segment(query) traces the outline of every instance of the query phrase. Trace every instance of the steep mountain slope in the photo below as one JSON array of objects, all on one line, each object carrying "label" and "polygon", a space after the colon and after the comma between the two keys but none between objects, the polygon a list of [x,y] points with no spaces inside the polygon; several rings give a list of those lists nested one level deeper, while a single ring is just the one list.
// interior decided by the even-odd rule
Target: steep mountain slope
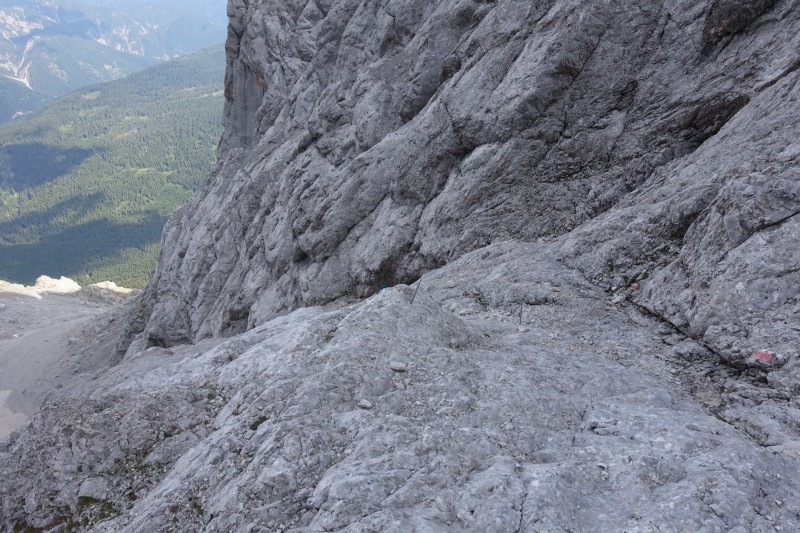
[{"label": "steep mountain slope", "polygon": [[[610,242],[599,251],[590,242],[564,251],[564,258],[593,277],[607,277],[612,287],[647,275],[657,281],[684,271],[667,289],[664,282],[644,282],[642,294],[690,291],[667,315],[680,327],[713,343],[720,352],[731,339],[715,341],[701,312],[716,296],[726,302],[717,326],[740,320],[736,350],[771,346],[776,331],[753,329],[746,318],[752,299],[733,296],[740,289],[759,299],[770,287],[735,289],[741,275],[723,267],[711,273],[702,261],[714,263],[762,230],[792,232],[798,208],[793,119],[798,113],[795,83],[800,63],[791,40],[800,38],[800,18],[793,2],[750,2],[750,25],[743,26],[739,4],[680,2],[586,4],[577,0],[538,3],[449,1],[432,3],[337,2],[324,12],[314,3],[233,3],[228,53],[226,125],[221,164],[190,207],[180,211],[166,230],[164,251],[147,300],[145,334],[150,344],[170,345],[251,328],[288,309],[374,293],[375,287],[414,280],[424,271],[490,242],[510,238],[534,239],[562,234],[623,202],[631,207],[620,221],[615,214],[587,224],[587,240]],[[782,279],[783,292],[762,311],[796,317],[796,260],[777,237],[764,253],[770,279]],[[716,284],[729,295],[704,293],[699,284]],[[778,338],[775,349],[788,349],[787,339]],[[258,28],[268,23],[276,28],[266,34]],[[715,251],[706,258],[690,249]]]},{"label": "steep mountain slope", "polygon": [[[224,37],[224,0],[208,0],[201,2],[172,1],[156,3],[140,2],[100,2],[19,0],[4,2],[0,7],[0,73],[10,81],[16,81],[40,97],[47,99],[62,95],[85,85],[118,79],[164,59],[191,53],[221,41]],[[7,109],[11,112],[0,114],[0,120],[6,121],[31,109],[24,99],[18,99],[14,92],[1,92],[0,97],[0,110]]]},{"label": "steep mountain slope", "polygon": [[148,287],[95,342],[121,339],[120,364],[58,395],[0,451],[0,525],[110,531],[747,531],[800,531],[800,365],[799,241],[800,11],[796,0],[623,1],[335,0],[320,1],[230,0],[225,119],[219,163],[192,203],[178,210],[165,227],[158,267]]},{"label": "steep mountain slope", "polygon": [[114,279],[128,286],[143,287],[154,267],[159,237],[168,214],[190,198],[199,180],[212,168],[216,145],[221,131],[223,54],[220,46],[149,69],[113,83],[92,86],[59,99],[40,112],[0,128],[0,278],[30,285],[39,274],[74,277],[83,283]]},{"label": "steep mountain slope", "polygon": [[[573,531],[601,533],[631,531],[752,531],[795,530],[798,526],[800,475],[796,434],[773,432],[767,449],[713,415],[680,389],[696,389],[695,397],[717,413],[722,403],[748,411],[755,422],[767,417],[750,407],[756,398],[773,407],[758,383],[741,379],[733,369],[702,362],[707,352],[675,331],[609,302],[605,294],[576,272],[548,259],[548,247],[509,242],[480,249],[425,277],[418,293],[406,286],[391,287],[356,305],[300,309],[231,339],[211,339],[191,345],[129,353],[121,365],[50,402],[0,455],[0,524],[99,532],[178,531],[393,531]],[[735,382],[735,394],[721,392]],[[519,301],[525,303],[519,328]]]},{"label": "steep mountain slope", "polygon": [[0,76],[0,123],[5,123],[20,115],[25,114],[40,108],[50,99],[37,93],[18,80]]}]

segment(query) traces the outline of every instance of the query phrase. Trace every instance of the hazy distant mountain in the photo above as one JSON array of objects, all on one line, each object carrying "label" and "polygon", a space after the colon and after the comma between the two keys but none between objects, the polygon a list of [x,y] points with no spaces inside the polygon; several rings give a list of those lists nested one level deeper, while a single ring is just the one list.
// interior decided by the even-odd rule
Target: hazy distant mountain
[{"label": "hazy distant mountain", "polygon": [[170,212],[190,198],[198,182],[205,178],[212,166],[221,129],[225,59],[221,44],[185,57],[175,59],[114,82],[90,86],[53,101],[43,109],[0,127],[0,279],[31,284],[38,274],[66,275],[84,282],[112,279],[128,286],[142,286],[155,263],[162,227]]},{"label": "hazy distant mountain", "polygon": [[224,40],[226,27],[225,0],[169,0],[159,3],[130,0],[1,0],[0,5],[0,78],[0,122],[35,108],[42,102],[88,84],[118,79],[158,61],[193,52]]}]

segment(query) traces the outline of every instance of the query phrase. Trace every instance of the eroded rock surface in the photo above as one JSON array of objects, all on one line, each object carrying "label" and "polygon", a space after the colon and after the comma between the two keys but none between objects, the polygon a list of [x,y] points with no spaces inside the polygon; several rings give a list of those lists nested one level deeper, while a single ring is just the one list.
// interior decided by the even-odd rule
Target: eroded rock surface
[{"label": "eroded rock surface", "polygon": [[87,385],[63,391],[0,454],[0,524],[47,528],[69,523],[93,531],[564,531],[800,531],[796,493],[800,483],[799,320],[800,162],[800,11],[795,0],[706,1],[330,0],[319,1],[231,0],[224,132],[219,164],[191,204],[177,211],[165,228],[159,264],[150,285],[130,307],[123,361]]},{"label": "eroded rock surface", "polygon": [[[648,531],[654,523],[669,531],[773,531],[775,525],[792,531],[798,524],[800,477],[797,461],[776,442],[766,448],[712,413],[726,400],[721,383],[736,371],[687,354],[703,354],[703,347],[628,305],[621,305],[576,272],[547,259],[551,248],[510,242],[479,250],[423,278],[421,288],[398,285],[355,305],[301,309],[233,338],[165,349],[154,347],[128,358],[86,389],[71,391],[43,410],[0,456],[4,500],[0,520],[39,527],[73,521],[92,531]],[[759,395],[760,384],[740,381],[740,390]],[[783,444],[798,439],[792,428],[784,429]]]},{"label": "eroded rock surface", "polygon": [[[226,122],[219,166],[192,204],[177,213],[167,227],[161,261],[132,333],[144,330],[144,345],[166,346],[245,331],[286,310],[374,292],[380,286],[412,281],[425,271],[495,240],[561,235],[623,202],[642,217],[657,218],[646,192],[660,186],[672,212],[647,245],[670,282],[645,290],[678,294],[687,289],[696,299],[680,297],[670,316],[697,322],[691,333],[705,336],[712,320],[701,316],[714,296],[698,286],[691,273],[674,280],[673,270],[701,270],[700,258],[687,256],[691,247],[716,250],[717,257],[767,226],[785,234],[794,222],[771,227],[798,210],[796,180],[790,173],[797,156],[794,147],[800,23],[794,2],[714,2],[452,1],[352,1],[324,2],[230,2]],[[610,236],[620,242],[617,263],[641,260],[636,231]],[[729,203],[724,225],[700,214]],[[794,258],[767,258],[782,271],[791,271]],[[607,240],[606,229],[591,224],[589,240]],[[579,266],[593,275],[608,264],[604,259]],[[785,283],[783,301],[796,300],[797,283]],[[744,291],[754,298],[765,289],[748,286]],[[736,223],[731,209],[746,208]],[[731,307],[723,321],[740,314]],[[763,135],[775,125],[775,139]],[[732,346],[747,336],[734,334]],[[686,244],[679,262],[672,259]],[[750,194],[748,208],[740,193]]]}]

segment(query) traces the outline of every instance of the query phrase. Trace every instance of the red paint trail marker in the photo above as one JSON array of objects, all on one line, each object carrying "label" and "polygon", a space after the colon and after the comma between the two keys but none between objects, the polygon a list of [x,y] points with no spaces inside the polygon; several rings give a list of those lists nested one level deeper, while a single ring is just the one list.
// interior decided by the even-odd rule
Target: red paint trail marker
[{"label": "red paint trail marker", "polygon": [[756,351],[753,356],[756,360],[762,362],[767,363],[772,362],[775,356],[771,353],[766,351]]}]

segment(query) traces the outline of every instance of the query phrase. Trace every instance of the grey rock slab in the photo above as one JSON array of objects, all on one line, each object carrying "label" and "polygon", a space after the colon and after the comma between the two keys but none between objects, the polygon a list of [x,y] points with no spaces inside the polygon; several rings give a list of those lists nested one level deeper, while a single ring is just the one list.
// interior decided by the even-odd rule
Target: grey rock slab
[{"label": "grey rock slab", "polygon": [[[74,516],[80,489],[100,474],[109,483],[105,499],[119,514],[109,522],[96,522],[89,510],[89,531],[139,531],[171,526],[192,531],[242,530],[255,526],[301,531],[332,530],[547,530],[614,531],[646,529],[651,522],[687,531],[767,530],[773,522],[796,529],[800,471],[786,444],[761,445],[708,411],[669,371],[674,364],[659,357],[669,350],[650,317],[631,318],[632,310],[609,305],[600,290],[576,271],[547,259],[548,247],[507,241],[472,253],[429,275],[411,306],[412,287],[399,285],[356,304],[299,309],[232,338],[174,347],[169,358],[152,349],[124,360],[93,382],[89,396],[83,388],[66,391],[64,399],[40,412],[0,455],[0,523],[51,524],[56,517]],[[518,307],[509,296],[524,286],[559,286],[559,301],[529,307],[523,317],[528,333],[518,333]],[[389,352],[409,363],[405,388],[393,387],[397,373],[386,363]],[[483,302],[461,317],[446,309],[449,304],[475,304],[476,293]],[[370,401],[371,410],[359,409],[360,400]],[[451,286],[454,279],[470,290]]]},{"label": "grey rock slab", "polygon": [[[791,1],[644,2],[416,0],[230,1],[224,128],[217,166],[190,203],[175,212],[165,227],[158,266],[148,287],[126,306],[126,317],[75,352],[79,365],[102,360],[108,365],[59,392],[0,450],[0,523],[4,528],[53,526],[73,519],[91,531],[183,530],[492,531],[743,531],[800,530],[798,449],[800,421],[798,363],[798,161],[800,12]],[[101,501],[78,505],[98,477],[108,482]],[[407,363],[401,378],[391,362]],[[118,334],[118,354],[107,357]]]},{"label": "grey rock slab", "polygon": [[[371,295],[383,287],[408,282],[466,252],[506,238],[533,240],[561,235],[607,211],[635,214],[629,225],[598,226],[569,253],[592,275],[612,260],[626,267],[610,276],[612,286],[681,252],[689,272],[705,270],[691,251],[710,247],[703,237],[739,240],[756,231],[760,235],[793,209],[792,149],[783,139],[796,139],[793,96],[800,17],[789,1],[695,2],[676,0],[652,2],[520,1],[476,2],[471,0],[287,2],[231,1],[227,56],[225,128],[218,166],[189,205],[175,212],[164,233],[161,261],[131,323],[128,339],[142,332],[147,345],[167,346],[219,335],[234,335],[294,308]],[[659,289],[657,299],[675,301],[664,314],[696,322],[691,334],[704,335],[713,318],[688,307],[677,286],[706,282],[698,279]],[[749,123],[778,125],[775,138],[758,136]],[[759,337],[778,334],[771,318],[758,325],[751,319]],[[776,271],[768,280],[792,270],[791,258],[778,255]],[[713,200],[726,184],[732,210]],[[774,235],[775,243],[792,237],[789,222]],[[794,299],[789,278],[779,291],[780,298]],[[711,203],[718,206],[719,217],[699,216]],[[746,293],[773,292],[771,286],[744,288]],[[743,338],[713,333],[733,346]],[[652,258],[635,273],[628,264]],[[762,222],[756,206],[770,205]],[[730,245],[711,244],[711,249],[723,253]],[[654,291],[652,283],[642,291],[646,300]],[[549,295],[532,292],[534,303]]]},{"label": "grey rock slab", "polygon": [[[797,311],[799,255],[788,244],[798,238],[800,203],[799,182],[792,169],[798,155],[794,122],[800,115],[797,71],[776,80],[773,85],[754,96],[751,102],[698,151],[659,170],[651,185],[631,194],[614,209],[590,221],[562,238],[558,255],[565,263],[578,267],[591,278],[610,284],[639,279],[640,290],[617,296],[631,300],[670,321],[676,328],[700,340],[733,365],[769,370],[782,368],[786,361],[796,358],[800,315]],[[781,354],[781,364],[763,365],[752,357],[761,350]]]},{"label": "grey rock slab", "polygon": [[101,477],[96,477],[87,479],[82,482],[78,491],[78,498],[90,498],[96,500],[104,500],[107,494],[109,485],[107,480]]}]

